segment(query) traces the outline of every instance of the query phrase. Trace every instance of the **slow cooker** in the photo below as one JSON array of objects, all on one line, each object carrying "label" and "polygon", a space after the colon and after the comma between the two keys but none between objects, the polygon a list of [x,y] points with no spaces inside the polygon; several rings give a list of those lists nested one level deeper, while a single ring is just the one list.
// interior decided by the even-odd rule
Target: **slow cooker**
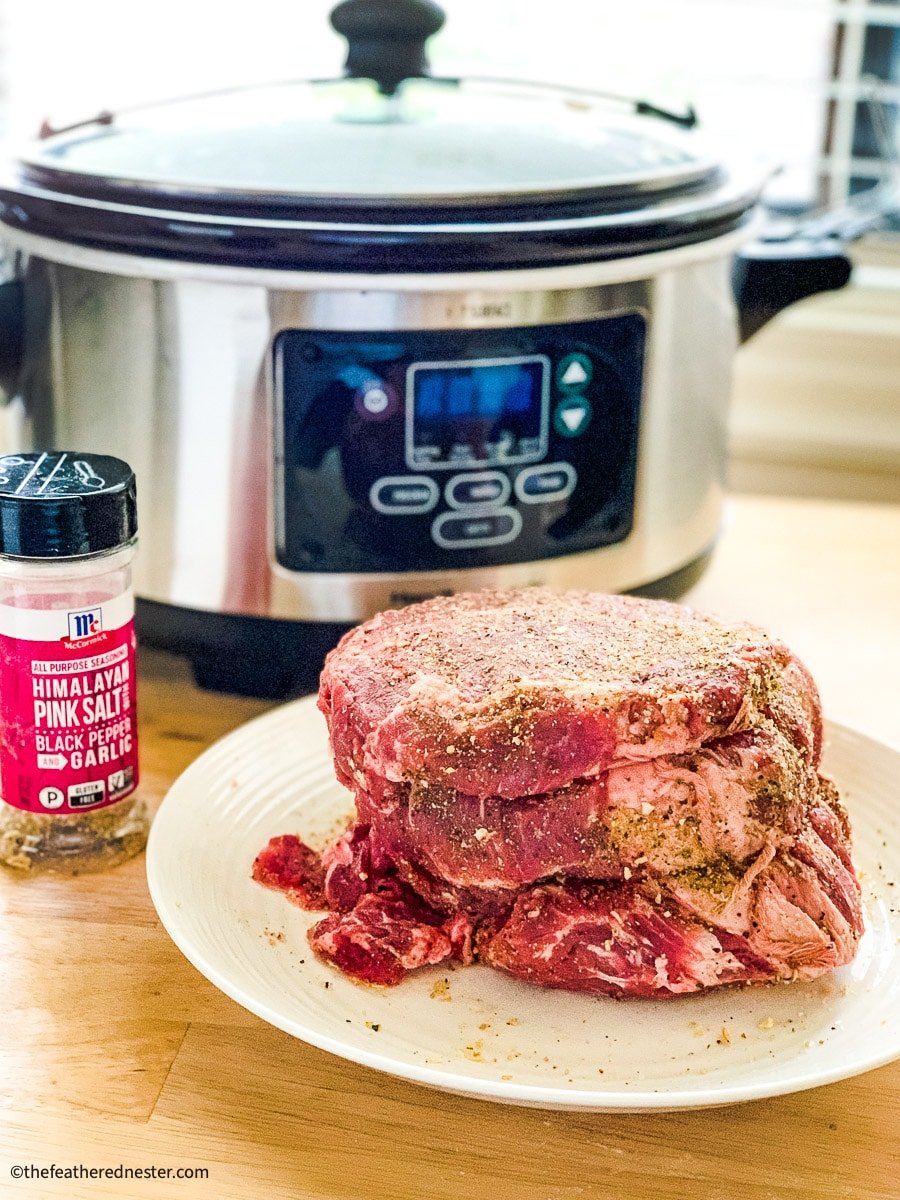
[{"label": "slow cooker", "polygon": [[836,244],[748,243],[765,171],[722,161],[692,128],[694,117],[600,94],[501,80],[429,76],[424,47],[444,15],[427,0],[345,0],[331,15],[349,45],[345,77],[234,90],[111,114],[43,136],[7,167],[0,183],[0,221],[15,267],[0,296],[0,375],[9,399],[3,453],[63,446],[126,458],[139,477],[143,543],[137,575],[140,629],[145,640],[191,654],[198,680],[210,686],[277,696],[313,682],[323,654],[344,628],[390,606],[460,589],[530,584],[675,593],[702,564],[717,534],[723,491],[726,412],[740,316],[746,333],[794,298],[846,281],[848,261]]}]

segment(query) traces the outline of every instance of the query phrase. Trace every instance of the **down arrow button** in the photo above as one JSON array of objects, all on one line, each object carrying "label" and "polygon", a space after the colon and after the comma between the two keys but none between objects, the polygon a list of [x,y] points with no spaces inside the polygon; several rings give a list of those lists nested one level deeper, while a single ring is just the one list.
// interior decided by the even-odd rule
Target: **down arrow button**
[{"label": "down arrow button", "polygon": [[567,438],[574,438],[583,433],[591,420],[592,412],[590,403],[585,396],[573,396],[562,401],[557,407],[554,414],[554,426],[558,434]]}]

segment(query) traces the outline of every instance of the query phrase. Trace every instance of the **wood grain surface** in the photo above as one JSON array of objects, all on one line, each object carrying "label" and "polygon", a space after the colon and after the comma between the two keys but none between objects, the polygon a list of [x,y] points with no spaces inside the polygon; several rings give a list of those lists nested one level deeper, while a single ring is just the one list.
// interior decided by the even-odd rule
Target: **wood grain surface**
[{"label": "wood grain surface", "polygon": [[[543,1112],[462,1099],[384,1077],[297,1042],[247,1013],[217,991],[182,958],[160,926],[148,899],[142,857],[105,875],[72,879],[0,877],[0,1196],[155,1198],[338,1200],[565,1200],[660,1197],[669,1200],[864,1200],[900,1198],[900,1063],[813,1092],[705,1112],[614,1117]],[[739,497],[732,502],[712,568],[688,598],[699,606],[760,621],[789,641],[808,662],[820,683],[828,715],[887,741],[900,742],[900,508]],[[177,658],[142,652],[142,788],[153,802],[209,742],[265,709],[265,704],[199,692]],[[12,1180],[12,1165],[205,1168],[207,1180]]]}]

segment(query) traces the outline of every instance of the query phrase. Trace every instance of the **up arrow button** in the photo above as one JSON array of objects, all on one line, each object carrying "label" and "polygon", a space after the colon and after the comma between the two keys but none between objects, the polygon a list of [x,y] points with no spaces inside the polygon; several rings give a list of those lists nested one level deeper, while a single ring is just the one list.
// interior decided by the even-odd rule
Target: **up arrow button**
[{"label": "up arrow button", "polygon": [[579,361],[573,361],[568,367],[564,373],[561,381],[568,386],[576,386],[581,385],[587,382],[587,373]]},{"label": "up arrow button", "polygon": [[557,369],[557,378],[558,386],[564,391],[579,391],[589,384],[593,374],[593,365],[590,358],[586,355],[581,353],[571,353],[561,360]]}]

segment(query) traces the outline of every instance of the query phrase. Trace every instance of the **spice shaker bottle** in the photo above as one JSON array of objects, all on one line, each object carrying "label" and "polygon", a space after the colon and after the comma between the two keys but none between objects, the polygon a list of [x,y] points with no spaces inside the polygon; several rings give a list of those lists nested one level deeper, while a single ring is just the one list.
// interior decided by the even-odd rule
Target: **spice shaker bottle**
[{"label": "spice shaker bottle", "polygon": [[108,456],[60,452],[0,457],[0,863],[26,871],[53,869],[75,873],[102,869],[129,858],[144,847],[149,823],[144,803],[134,795],[138,784],[134,611],[131,571],[137,532],[135,477],[128,464]]}]

